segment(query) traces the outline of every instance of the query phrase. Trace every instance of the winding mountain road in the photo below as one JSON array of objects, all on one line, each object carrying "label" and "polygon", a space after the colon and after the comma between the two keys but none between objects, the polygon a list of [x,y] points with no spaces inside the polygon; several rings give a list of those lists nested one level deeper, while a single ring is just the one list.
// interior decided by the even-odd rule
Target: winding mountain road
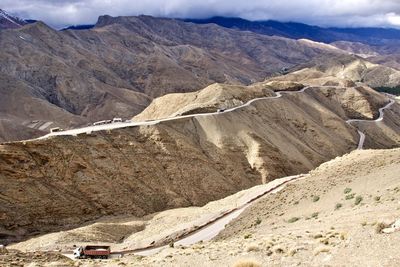
[{"label": "winding mountain road", "polygon": [[[162,122],[171,121],[189,118],[211,116],[218,115],[234,111],[243,108],[250,106],[253,102],[264,100],[268,100],[280,98],[285,94],[302,93],[311,88],[311,86],[308,86],[298,91],[279,91],[275,92],[276,96],[257,98],[250,100],[244,104],[239,106],[227,109],[223,112],[218,112],[204,113],[185,115],[161,119],[155,120],[151,120],[139,122],[130,121],[124,122],[119,122],[101,125],[91,126],[51,133],[38,138],[36,140],[44,139],[55,136],[75,136],[81,134],[91,134],[92,132],[109,130],[141,126],[154,125]],[[356,122],[379,122],[383,120],[384,110],[389,108],[396,102],[391,98],[389,103],[383,107],[379,109],[379,116],[376,120],[372,120],[350,119],[346,121],[349,125]],[[362,149],[366,138],[365,134],[358,130],[359,138],[357,149]],[[322,87],[335,88],[335,86],[317,86]],[[385,94],[389,97],[391,96]]]},{"label": "winding mountain road", "polygon": [[[233,209],[222,214],[191,231],[187,234],[178,238],[174,244],[179,245],[188,246],[203,240],[206,241],[211,239],[224,229],[227,224],[239,216],[251,203],[260,198],[282,188],[288,183],[307,177],[302,174],[301,175],[286,177],[275,180],[274,186],[270,186],[266,185],[265,191],[251,199],[240,207]],[[253,99],[242,105],[228,109],[223,112],[217,112],[187,115],[143,122],[122,122],[81,128],[52,133],[46,135],[37,139],[43,139],[55,136],[75,135],[100,131],[148,125],[154,125],[162,122],[178,120],[188,118],[218,115],[230,112],[249,106],[256,101],[281,98],[285,94],[302,93],[311,88],[310,86],[297,91],[278,91],[275,96],[257,98]],[[132,250],[116,251],[111,254],[115,255],[134,254],[144,256],[153,255],[168,246],[159,246],[149,245],[148,247]],[[389,103],[383,107],[379,109],[379,117],[375,120],[370,120],[350,119],[346,121],[349,125],[358,122],[379,122],[383,120],[385,110],[391,107],[396,102],[391,98]],[[359,130],[357,130],[360,137],[358,144],[357,149],[362,149],[365,141],[365,134]],[[326,86],[331,88],[333,86]]]},{"label": "winding mountain road", "polygon": [[[227,224],[236,218],[249,206],[256,200],[284,187],[287,183],[297,181],[295,180],[303,179],[307,176],[302,174],[301,175],[286,177],[275,180],[279,183],[272,187],[268,187],[263,193],[258,195],[240,207],[225,213],[213,220],[212,220],[185,236],[180,237],[174,244],[175,245],[189,246],[198,242],[210,240],[216,236],[224,229]],[[168,246],[161,246],[157,247],[150,247],[136,250],[115,252],[117,254],[128,254],[132,253],[136,255],[147,256],[153,255],[166,248]],[[256,101],[267,99],[273,99],[282,97],[282,94],[291,93],[301,93],[312,87],[306,87],[299,91],[284,91],[276,92],[276,96],[259,98],[253,99],[242,105],[234,108],[228,109],[224,112],[230,112],[250,105]],[[391,107],[396,102],[392,99],[390,99],[389,103],[383,107],[379,109],[379,117],[375,120],[366,120],[352,119],[345,121],[351,125],[355,122],[379,122],[383,120],[385,110]],[[357,130],[360,137],[357,149],[362,149],[365,141],[365,134],[359,130]],[[215,112],[216,113],[199,114],[184,116],[177,118],[203,116],[220,114],[221,113]],[[172,120],[170,119],[165,119],[163,120],[153,121],[157,123],[163,121]]]},{"label": "winding mountain road", "polygon": [[[368,120],[354,119],[350,119],[346,121],[348,124],[352,125],[352,123],[357,122],[380,122],[383,120],[384,115],[384,111],[392,106],[395,102],[395,100],[391,99],[390,98],[390,102],[386,105],[383,107],[379,109],[379,117],[375,120]],[[365,140],[366,137],[364,133],[359,130],[357,130],[360,137],[357,150],[363,149],[364,144]]]},{"label": "winding mountain road", "polygon": [[[283,188],[283,186],[289,183],[306,177],[305,174],[290,176],[276,179],[269,183],[264,185],[262,190],[238,207],[224,212],[203,224],[198,226],[187,234],[180,236],[176,242],[174,242],[174,246],[189,246],[198,242],[210,240],[219,234],[224,229],[227,224],[236,218],[248,207],[255,201],[267,195],[268,194],[275,193]],[[146,248],[131,250],[117,251],[112,253],[117,255],[132,254],[143,256],[149,256],[155,254],[169,246],[165,245],[163,246],[150,246]]]}]

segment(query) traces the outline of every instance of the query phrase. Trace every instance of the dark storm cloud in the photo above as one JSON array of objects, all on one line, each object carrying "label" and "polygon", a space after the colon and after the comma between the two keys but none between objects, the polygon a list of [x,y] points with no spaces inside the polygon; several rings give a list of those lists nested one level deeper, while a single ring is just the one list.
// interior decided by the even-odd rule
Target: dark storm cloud
[{"label": "dark storm cloud", "polygon": [[252,20],[259,20],[272,19],[284,21],[296,21],[324,26],[391,26],[400,27],[400,1],[396,0],[294,0],[288,1],[278,0],[184,0],[63,0],[1,0],[0,8],[22,17],[42,20],[55,27],[60,27],[73,24],[87,24],[96,22],[98,15],[107,14],[114,16],[147,14],[155,16],[195,18],[202,18],[219,15],[241,17]]}]

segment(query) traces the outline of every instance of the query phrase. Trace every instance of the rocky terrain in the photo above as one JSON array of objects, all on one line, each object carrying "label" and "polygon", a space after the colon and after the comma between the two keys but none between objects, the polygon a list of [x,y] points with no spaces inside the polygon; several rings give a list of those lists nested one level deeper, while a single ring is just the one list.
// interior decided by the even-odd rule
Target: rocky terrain
[{"label": "rocky terrain", "polygon": [[[398,204],[400,196],[400,185],[396,175],[400,164],[400,149],[391,150],[375,150],[355,151],[323,164],[311,172],[303,179],[287,185],[282,189],[257,201],[226,227],[216,239],[186,247],[178,246],[165,248],[157,254],[145,257],[130,255],[109,260],[81,260],[74,265],[83,266],[119,266],[127,264],[131,266],[235,266],[240,263],[252,263],[256,266],[319,266],[323,265],[346,266],[374,265],[395,266],[399,264],[400,260],[396,252],[400,236],[400,232],[391,230],[392,225],[398,218]],[[101,221],[95,224],[70,231],[55,233],[14,245],[9,250],[17,248],[23,251],[33,249],[43,250],[69,247],[75,240],[83,244],[89,240],[104,242],[117,242],[111,237],[134,223],[141,224],[143,228],[124,232],[133,235],[124,241],[133,240],[137,241],[146,236],[153,236],[160,232],[179,227],[186,227],[200,218],[239,203],[246,194],[257,191],[256,187],[198,208],[194,207],[171,210],[157,214],[141,221],[133,218],[126,218]],[[32,260],[32,252],[14,252],[14,261],[29,263],[31,262],[42,263],[44,258],[46,264],[72,264],[65,258],[44,252],[37,252]],[[0,256],[0,262],[7,266],[11,261]]]},{"label": "rocky terrain", "polygon": [[13,16],[4,11],[5,10],[0,9],[0,30],[5,29],[14,29],[19,28],[27,24],[27,22],[23,20]]},{"label": "rocky terrain", "polygon": [[[400,166],[400,98],[377,92],[373,88],[397,88],[400,84],[400,74],[396,57],[395,39],[378,42],[377,34],[366,39],[359,28],[351,32],[329,29],[331,44],[305,39],[288,39],[299,24],[261,24],[257,34],[247,22],[236,27],[145,16],[131,17],[101,16],[94,27],[71,28],[57,31],[40,22],[29,24],[0,11],[0,194],[0,246],[0,266],[11,266],[117,266],[129,264],[135,266],[232,266],[237,262],[254,262],[254,266],[318,266],[369,265],[395,266],[400,264],[397,252],[398,233],[383,234],[382,229],[391,227],[397,216],[400,189],[397,172]],[[213,240],[186,247],[174,246],[174,239],[227,212],[241,206],[261,191],[276,186],[279,178],[304,173],[301,179],[291,182],[256,201]],[[128,255],[122,259],[72,261],[59,252],[70,253],[74,246],[94,243],[111,245],[113,251],[134,249],[151,245],[171,245],[159,253],[148,257]],[[142,126],[119,123],[107,125],[121,127],[112,130],[99,127],[85,128],[78,134],[39,137],[54,127],[73,128],[91,124],[96,121],[115,117],[149,122]],[[268,31],[291,34],[284,37],[268,36]],[[379,109],[392,102],[381,121]],[[177,117],[191,114],[199,115],[156,122],[152,120]],[[364,149],[355,151],[363,134],[365,138]],[[383,30],[381,38],[387,38],[392,31]],[[324,29],[313,28],[311,35]]]},{"label": "rocky terrain", "polygon": [[400,52],[399,48],[400,36],[400,32],[398,29],[382,28],[327,28],[292,22],[266,21],[249,21],[244,19],[238,18],[214,17],[209,19],[187,19],[186,21],[202,24],[213,24],[232,29],[244,31],[250,31],[259,34],[271,36],[279,36],[294,39],[306,39],[331,45],[338,48],[343,51],[363,57],[374,63],[380,64],[400,70]]},{"label": "rocky terrain", "polygon": [[323,57],[315,59],[306,64],[299,65],[297,69],[287,75],[274,78],[271,80],[277,80],[298,82],[306,84],[319,85],[328,85],[333,86],[337,85],[346,86],[353,85],[356,83],[361,82],[373,88],[380,87],[396,87],[400,80],[400,72],[395,69],[369,62],[358,56],[352,55],[343,55],[336,57]]},{"label": "rocky terrain", "polygon": [[[270,96],[274,96],[273,88],[261,83],[255,85],[245,86],[222,84],[213,84],[201,90],[191,93],[181,94],[183,93],[168,94],[162,97],[157,98],[142,112],[133,118],[134,121],[142,121],[150,119],[159,119],[171,117],[175,117],[179,115],[183,115],[214,112],[220,109],[225,109],[239,106],[255,98]],[[172,105],[168,103],[174,103]]]},{"label": "rocky terrain", "polygon": [[[228,29],[214,25],[199,25],[171,19],[164,19],[145,16],[133,17],[119,17],[101,16],[93,29],[56,31],[41,22],[37,22],[10,30],[0,30],[0,59],[2,63],[0,67],[0,91],[3,95],[0,99],[0,116],[7,119],[12,128],[24,129],[27,135],[33,137],[48,131],[52,127],[68,128],[114,117],[131,118],[147,107],[153,98],[170,93],[196,91],[216,82],[246,85],[262,80],[279,72],[284,68],[290,68],[322,55],[335,55],[342,52],[337,49],[316,46],[311,44],[281,37],[274,37]],[[0,132],[0,140],[19,140],[24,137]],[[26,106],[42,108],[40,113],[32,113]],[[44,122],[39,126],[31,126],[37,120]]]},{"label": "rocky terrain", "polygon": [[249,31],[260,34],[272,36],[279,36],[294,39],[307,39],[318,42],[329,43],[341,42],[354,43],[361,43],[370,46],[378,47],[388,45],[395,45],[400,39],[400,31],[395,28],[386,28],[382,27],[376,28],[372,27],[364,28],[351,27],[347,28],[329,28],[294,22],[284,22],[271,20],[261,21],[252,21],[240,18],[220,17],[214,17],[206,19],[186,19],[185,21],[201,24],[215,24],[224,27],[244,31]]},{"label": "rocky terrain", "polygon": [[305,179],[288,185],[277,193],[261,199],[244,212],[239,218],[226,227],[216,240],[192,246],[188,248],[169,248],[154,256],[146,258],[142,266],[172,266],[176,265],[207,266],[232,266],[238,261],[259,263],[255,266],[319,266],[323,265],[338,266],[355,266],[368,265],[395,266],[400,263],[400,258],[396,252],[400,236],[400,231],[389,234],[382,233],[382,229],[387,228],[398,219],[399,183],[397,172],[400,166],[400,149],[394,150],[358,151],[324,164],[315,170]]},{"label": "rocky terrain", "polygon": [[[359,138],[356,129],[345,122],[349,117],[369,119],[377,117],[377,110],[389,100],[367,87],[360,86],[340,89],[328,87],[313,87],[302,93],[289,93],[280,98],[260,100],[247,107],[227,113],[184,119],[145,126],[79,135],[5,144],[0,146],[0,191],[1,197],[0,213],[1,237],[5,243],[35,234],[76,226],[103,216],[128,214],[139,217],[159,211],[179,207],[204,205],[210,201],[222,198],[238,191],[276,178],[308,171],[322,163],[356,148]],[[398,147],[398,121],[399,107],[396,103],[390,110],[378,135],[373,128],[365,132],[369,138],[368,147]],[[272,96],[273,92],[267,82],[263,92]]]}]

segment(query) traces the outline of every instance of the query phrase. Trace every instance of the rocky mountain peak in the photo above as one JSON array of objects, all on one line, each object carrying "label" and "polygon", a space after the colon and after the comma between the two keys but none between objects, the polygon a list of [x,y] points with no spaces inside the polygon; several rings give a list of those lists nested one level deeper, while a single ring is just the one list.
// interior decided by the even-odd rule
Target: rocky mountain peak
[{"label": "rocky mountain peak", "polygon": [[17,17],[13,16],[9,14],[5,11],[1,9],[0,10],[0,30],[3,29],[13,29],[21,27],[26,24],[27,24],[25,21]]}]

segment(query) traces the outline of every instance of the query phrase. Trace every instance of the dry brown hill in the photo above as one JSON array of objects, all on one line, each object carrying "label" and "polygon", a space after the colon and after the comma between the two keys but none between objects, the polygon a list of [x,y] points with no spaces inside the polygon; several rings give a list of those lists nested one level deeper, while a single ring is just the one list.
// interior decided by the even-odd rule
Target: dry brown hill
[{"label": "dry brown hill", "polygon": [[274,96],[273,87],[269,87],[261,84],[246,86],[222,84],[213,84],[203,89],[190,93],[180,93],[170,94],[154,99],[150,105],[142,112],[133,118],[134,121],[142,121],[150,119],[159,119],[191,114],[216,112],[219,109],[225,109],[239,106],[255,98],[270,96]]},{"label": "dry brown hill", "polygon": [[378,64],[382,65],[399,70],[400,70],[400,56],[399,41],[392,41],[386,44],[378,45],[370,45],[356,42],[340,41],[335,42],[330,44],[342,50],[365,58],[369,61]]},{"label": "dry brown hill", "polygon": [[272,79],[274,80],[288,80],[300,82],[307,84],[318,85],[343,85],[344,82],[361,82],[374,88],[381,87],[396,87],[400,82],[400,71],[392,68],[372,63],[360,57],[353,55],[343,55],[335,57],[324,57],[316,58],[308,63],[303,65],[298,66],[298,70],[287,75]]},{"label": "dry brown hill", "polygon": [[[397,172],[400,166],[400,149],[355,151],[323,164],[300,180],[287,185],[280,190],[266,196],[255,202],[225,228],[213,241],[203,242],[186,247],[177,246],[167,247],[157,254],[145,257],[126,254],[123,258],[105,261],[79,260],[80,266],[119,266],[125,264],[133,266],[232,266],[239,262],[253,262],[263,266],[319,266],[323,265],[344,266],[358,266],[371,264],[385,266],[397,266],[400,262],[400,258],[397,253],[400,231],[385,234],[381,231],[400,218],[397,210],[400,188]],[[202,207],[191,207],[183,209],[173,209],[142,218],[127,217],[117,218],[109,218],[72,230],[49,234],[7,247],[11,251],[18,248],[23,251],[40,250],[71,249],[73,244],[81,244],[98,242],[102,244],[109,243],[115,249],[125,247],[129,249],[131,244],[157,240],[157,236],[198,223],[199,219],[230,209],[239,203],[248,194],[257,194],[258,186],[235,194]],[[54,262],[58,264],[68,264],[68,260],[52,253],[38,252],[9,252],[0,257],[0,263],[5,264],[15,261],[27,264],[33,262],[43,264]]]},{"label": "dry brown hill", "polygon": [[[19,117],[13,124],[30,124],[36,120],[57,124],[65,128],[74,126],[76,121],[69,123],[70,119],[60,121],[49,115],[57,107],[64,118],[75,118],[80,124],[116,117],[130,118],[139,113],[150,103],[151,99],[168,93],[196,91],[216,82],[239,84],[250,84],[263,79],[280,71],[283,67],[288,68],[306,62],[315,57],[323,54],[335,55],[341,52],[336,49],[321,48],[305,42],[282,38],[265,36],[223,28],[216,25],[198,25],[170,19],[162,19],[145,16],[133,17],[114,17],[102,16],[94,29],[57,31],[40,22],[12,30],[0,30],[0,62],[0,75],[7,78],[0,85],[3,95],[0,104],[6,115]],[[14,105],[17,98],[24,99],[24,105],[35,108],[40,100],[43,111],[38,114],[32,114],[23,109],[18,114],[8,105]],[[29,92],[26,99],[26,92],[18,94],[20,90]],[[18,84],[18,91],[11,90]],[[8,132],[7,140],[13,135]],[[6,136],[0,136],[0,140],[4,140]]]},{"label": "dry brown hill", "polygon": [[[352,88],[353,93],[333,88],[312,88],[303,93],[292,93],[278,99],[261,100],[243,109],[211,116],[177,120],[154,125],[122,129],[85,135],[60,137],[35,141],[5,144],[0,146],[0,231],[3,242],[20,238],[38,232],[46,232],[78,225],[105,215],[129,214],[139,216],[171,208],[204,204],[257,184],[277,178],[310,170],[322,163],[356,148],[359,137],[355,128],[344,122],[352,114],[365,119],[377,113],[376,109],[387,100],[367,87],[362,89]],[[394,104],[381,124],[392,131],[384,130],[378,135],[370,135],[369,146],[382,145],[379,141],[386,137],[385,147],[398,146],[399,139],[389,133],[398,131],[399,106]],[[370,107],[372,111],[359,109],[361,102]],[[345,98],[354,99],[353,105],[346,104]]]},{"label": "dry brown hill", "polygon": [[[398,207],[400,183],[398,177],[398,171],[400,167],[400,149],[392,150],[375,150],[357,151],[322,165],[312,172],[306,179],[290,184],[276,194],[264,198],[254,204],[224,230],[217,240],[205,248],[203,252],[195,252],[188,257],[177,259],[173,256],[179,262],[189,258],[193,262],[203,262],[203,266],[211,266],[205,256],[207,251],[218,261],[229,261],[233,262],[239,258],[254,258],[265,265],[281,265],[320,266],[324,264],[335,266],[355,266],[368,265],[397,266],[400,262],[400,256],[395,252],[399,249],[400,233],[383,234],[379,231],[399,219]],[[228,256],[222,257],[221,251],[233,252]],[[214,251],[217,246],[221,252]]]}]

